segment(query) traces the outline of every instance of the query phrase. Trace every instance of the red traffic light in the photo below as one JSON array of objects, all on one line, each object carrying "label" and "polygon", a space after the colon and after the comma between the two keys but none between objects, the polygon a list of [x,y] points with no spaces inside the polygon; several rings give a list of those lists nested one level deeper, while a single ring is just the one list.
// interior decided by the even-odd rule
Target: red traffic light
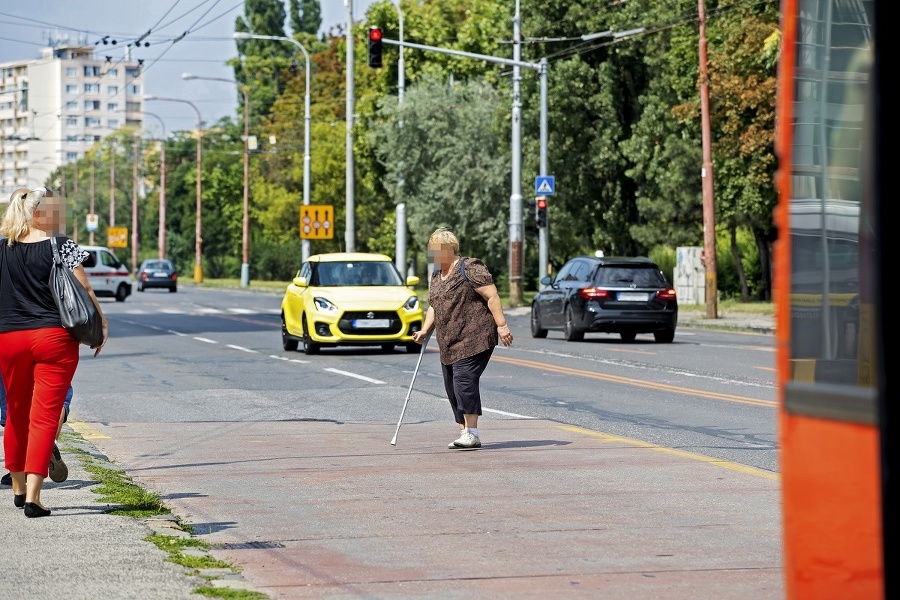
[{"label": "red traffic light", "polygon": [[369,29],[369,41],[382,41],[382,29],[375,27]]},{"label": "red traffic light", "polygon": [[538,209],[546,209],[547,207],[547,199],[544,197],[541,197],[537,198],[537,205]]}]

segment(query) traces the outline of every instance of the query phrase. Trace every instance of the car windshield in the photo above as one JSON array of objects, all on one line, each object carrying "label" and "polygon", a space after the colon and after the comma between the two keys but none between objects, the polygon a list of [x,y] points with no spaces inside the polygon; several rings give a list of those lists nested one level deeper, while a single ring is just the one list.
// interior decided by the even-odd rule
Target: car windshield
[{"label": "car windshield", "polygon": [[667,287],[667,283],[664,278],[655,267],[650,266],[644,267],[610,267],[599,268],[596,278],[596,284],[601,286],[648,287]]},{"label": "car windshield", "polygon": [[348,261],[346,262],[329,262],[319,263],[314,273],[312,285],[336,287],[347,286],[399,286],[404,284],[392,263],[385,261],[376,262],[372,261]]},{"label": "car windshield", "polygon": [[156,269],[161,270],[172,270],[172,264],[168,261],[149,261],[144,263],[143,269],[146,270]]}]

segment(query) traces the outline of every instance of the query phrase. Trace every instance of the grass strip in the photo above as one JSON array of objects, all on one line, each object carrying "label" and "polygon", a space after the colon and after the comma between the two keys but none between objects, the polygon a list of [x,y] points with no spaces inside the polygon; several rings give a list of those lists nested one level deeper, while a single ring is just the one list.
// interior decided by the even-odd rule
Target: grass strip
[{"label": "grass strip", "polygon": [[[60,448],[68,454],[76,455],[84,469],[99,483],[90,490],[99,496],[97,501],[116,506],[108,514],[144,519],[160,515],[169,515],[171,511],[158,495],[141,488],[122,470],[105,466],[113,463],[97,458],[82,448],[70,444]],[[194,538],[184,538],[159,534],[149,534],[145,539],[167,554],[166,560],[191,570],[196,577],[201,569],[228,569],[236,573],[241,571],[233,565],[210,556],[198,556],[181,552],[189,548],[207,551],[211,548],[207,542]],[[255,591],[201,585],[193,591],[202,596],[240,600],[268,600],[268,595]],[[76,432],[65,429],[60,441],[85,444],[84,438]],[[194,533],[191,526],[177,521],[178,528],[188,533]],[[218,579],[206,575],[207,580]]]}]

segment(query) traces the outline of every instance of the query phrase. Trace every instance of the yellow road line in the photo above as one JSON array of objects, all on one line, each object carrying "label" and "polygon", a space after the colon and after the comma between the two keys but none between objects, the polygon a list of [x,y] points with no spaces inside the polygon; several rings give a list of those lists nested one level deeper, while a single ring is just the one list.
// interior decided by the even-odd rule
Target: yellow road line
[{"label": "yellow road line", "polygon": [[87,439],[110,439],[110,438],[91,425],[87,423],[79,421],[69,422],[67,424],[84,438]]},{"label": "yellow road line", "polygon": [[711,392],[636,379],[553,365],[527,360],[495,355],[492,360],[514,365],[594,379],[626,385],[708,398],[757,406],[776,408],[777,404],[775,401],[760,400],[736,395]]},{"label": "yellow road line", "polygon": [[701,462],[739,472],[775,481],[781,480],[778,474],[728,461],[690,452],[664,447],[638,440],[603,433],[568,425],[556,426],[563,430],[598,438],[606,442],[618,442],[641,448],[648,449],[679,457]]}]

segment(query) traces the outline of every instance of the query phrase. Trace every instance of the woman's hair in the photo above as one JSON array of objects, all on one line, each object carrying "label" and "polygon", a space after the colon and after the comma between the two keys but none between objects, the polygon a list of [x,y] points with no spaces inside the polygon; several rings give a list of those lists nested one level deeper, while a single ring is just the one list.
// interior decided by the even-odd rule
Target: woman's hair
[{"label": "woman's hair", "polygon": [[0,235],[7,236],[7,244],[10,246],[14,245],[17,239],[27,234],[31,227],[34,210],[40,203],[45,194],[25,188],[18,188],[11,194],[10,200],[0,225]]},{"label": "woman's hair", "polygon": [[452,231],[447,228],[439,228],[431,234],[428,240],[428,245],[446,245],[451,247],[455,255],[459,255],[459,243],[458,239]]}]

